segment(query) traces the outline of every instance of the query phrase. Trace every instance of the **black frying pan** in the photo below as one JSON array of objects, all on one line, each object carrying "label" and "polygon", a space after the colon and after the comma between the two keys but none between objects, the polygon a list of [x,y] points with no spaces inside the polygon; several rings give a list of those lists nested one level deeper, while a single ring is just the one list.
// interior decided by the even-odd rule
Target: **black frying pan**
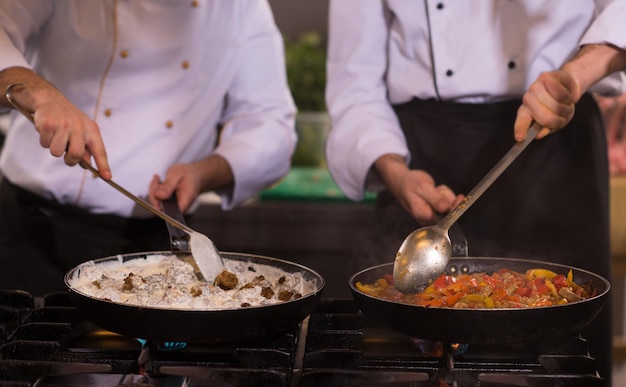
[{"label": "black frying pan", "polygon": [[[154,308],[131,306],[90,297],[72,288],[68,279],[80,274],[81,264],[65,274],[65,282],[74,305],[93,323],[113,332],[133,337],[159,341],[210,342],[232,341],[263,336],[287,330],[296,326],[310,313],[321,296],[325,281],[318,273],[301,265],[283,260],[255,255],[235,253],[220,253],[223,258],[273,266],[288,272],[301,272],[306,279],[314,281],[316,289],[313,293],[291,301],[266,306],[219,310],[193,310]],[[149,255],[161,254],[166,255],[187,255],[188,253],[165,251],[122,255],[124,261],[143,259]],[[118,256],[96,259],[95,263],[118,261]]]},{"label": "black frying pan", "polygon": [[[513,343],[541,339],[578,332],[592,321],[604,306],[611,285],[607,280],[588,271],[572,267],[574,282],[581,284],[589,283],[598,291],[596,296],[579,302],[548,307],[516,309],[512,308],[500,309],[460,309],[427,307],[397,303],[376,298],[360,292],[356,287],[356,282],[371,283],[385,275],[393,273],[393,262],[366,269],[352,276],[349,283],[353,297],[362,312],[367,318],[377,322],[390,329],[418,338],[455,343],[480,344],[499,343]],[[453,270],[470,273],[481,272],[491,273],[503,268],[521,272],[534,268],[542,268],[566,275],[571,267],[540,261],[505,258],[469,258],[452,258],[447,269],[449,274]]]}]

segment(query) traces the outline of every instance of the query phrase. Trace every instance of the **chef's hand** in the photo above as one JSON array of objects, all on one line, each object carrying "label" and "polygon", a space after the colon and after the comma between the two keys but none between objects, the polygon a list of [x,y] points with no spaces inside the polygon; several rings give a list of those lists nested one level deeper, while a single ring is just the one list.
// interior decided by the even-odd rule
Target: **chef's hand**
[{"label": "chef's hand", "polygon": [[234,183],[234,179],[232,171],[229,164],[223,157],[216,155],[212,155],[202,160],[191,163],[181,163],[172,165],[168,170],[165,177],[162,182],[158,175],[153,176],[149,189],[149,193],[148,198],[150,203],[157,208],[161,208],[159,202],[168,199],[175,191],[178,203],[180,209],[183,213],[187,211],[197,198],[200,193],[214,190],[232,188]]},{"label": "chef's hand", "polygon": [[605,97],[600,95],[594,94],[596,100],[604,118],[606,129],[608,147],[609,165],[611,175],[619,175],[626,174],[626,93],[616,97]]},{"label": "chef's hand", "polygon": [[157,208],[161,209],[159,201],[168,199],[175,191],[179,207],[183,213],[189,208],[200,192],[200,178],[197,169],[191,164],[174,164],[167,172],[165,179],[162,182],[158,174],[153,176],[149,189],[149,202]]},{"label": "chef's hand", "polygon": [[[48,149],[54,157],[63,157],[65,164],[72,166],[77,164],[82,160],[90,164],[92,155],[101,176],[106,179],[112,178],[105,148],[98,125],[73,104],[59,91],[49,83],[31,71],[23,68],[10,68],[0,72],[0,85],[4,86],[4,91],[11,84],[23,84],[12,87],[10,91],[15,104],[21,108],[31,120],[39,134],[40,145]],[[3,93],[1,101],[3,105],[15,107],[9,104]]]},{"label": "chef's hand", "polygon": [[447,185],[436,185],[432,177],[426,172],[422,170],[412,170],[407,167],[404,160],[401,156],[389,154],[381,157],[375,162],[375,168],[381,178],[392,195],[396,198],[406,211],[422,225],[435,224],[439,218],[438,214],[448,212],[463,200],[463,195],[456,195]]},{"label": "chef's hand", "polygon": [[523,141],[529,128],[535,120],[543,127],[536,139],[542,139],[549,134],[566,126],[573,117],[575,110],[575,104],[580,98],[580,87],[572,75],[562,70],[543,73],[534,81],[524,95],[522,104],[518,110],[514,126],[514,136],[517,141]]},{"label": "chef's hand", "polygon": [[576,103],[587,90],[601,79],[612,73],[626,69],[626,50],[608,43],[600,43],[596,44],[586,44],[580,47],[574,56],[562,66],[559,70],[543,73],[531,85],[523,97],[523,103],[519,110],[514,126],[514,136],[517,141],[522,141],[526,136],[528,129],[534,121],[542,125],[543,129],[537,138],[543,138],[548,134],[564,127],[573,117]]}]

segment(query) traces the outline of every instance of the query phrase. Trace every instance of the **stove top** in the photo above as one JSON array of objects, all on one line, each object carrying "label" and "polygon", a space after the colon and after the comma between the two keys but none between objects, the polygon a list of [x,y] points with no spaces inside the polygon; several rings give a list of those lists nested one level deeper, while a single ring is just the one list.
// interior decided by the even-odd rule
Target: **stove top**
[{"label": "stove top", "polygon": [[212,344],[166,342],[149,342],[116,334],[102,329],[85,320],[73,305],[67,293],[58,293],[40,297],[18,291],[0,291],[0,387],[63,386],[174,386],[339,386],[476,386],[605,386],[604,381],[596,375],[595,359],[589,357],[585,340],[579,336],[552,338],[541,343],[501,346],[445,344],[416,339],[384,329],[367,320],[350,299],[323,299],[302,323],[280,334],[239,342]]}]

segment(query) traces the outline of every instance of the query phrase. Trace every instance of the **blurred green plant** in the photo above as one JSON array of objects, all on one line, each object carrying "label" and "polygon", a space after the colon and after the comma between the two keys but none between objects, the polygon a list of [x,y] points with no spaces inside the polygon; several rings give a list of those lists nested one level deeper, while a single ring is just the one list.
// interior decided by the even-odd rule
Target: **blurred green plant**
[{"label": "blurred green plant", "polygon": [[294,100],[299,111],[326,111],[324,91],[326,79],[325,75],[326,52],[320,36],[317,32],[305,32],[300,35],[296,41],[290,41],[285,38],[285,54],[288,83]]}]

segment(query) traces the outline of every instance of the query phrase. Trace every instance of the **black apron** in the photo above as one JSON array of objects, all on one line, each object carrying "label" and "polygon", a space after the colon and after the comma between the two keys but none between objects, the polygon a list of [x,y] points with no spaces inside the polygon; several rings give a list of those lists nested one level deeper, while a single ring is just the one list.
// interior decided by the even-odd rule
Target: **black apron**
[{"label": "black apron", "polygon": [[[541,140],[533,141],[527,148],[459,220],[458,224],[467,240],[470,256],[488,256],[537,259],[579,267],[610,279],[609,180],[606,139],[601,115],[592,97],[586,94],[577,105],[575,117],[567,127]],[[517,100],[488,104],[466,104],[415,100],[394,107],[406,137],[411,155],[410,168],[428,171],[437,184],[446,184],[456,193],[468,193],[514,144],[513,125],[521,101]],[[378,241],[377,255],[393,259],[403,239],[414,229],[420,227],[388,192],[381,192],[377,201],[377,228],[374,234]],[[612,341],[610,296],[605,308],[583,335],[589,340],[592,354],[596,359],[603,377],[610,380]]]},{"label": "black apron", "polygon": [[118,254],[170,250],[169,235],[166,225],[160,218],[142,219],[132,219],[106,214],[94,214],[70,205],[64,205],[40,197],[15,185],[4,179],[0,184],[0,268],[0,289],[21,289],[37,295],[66,290],[63,279],[66,272],[81,263],[89,260]]}]

